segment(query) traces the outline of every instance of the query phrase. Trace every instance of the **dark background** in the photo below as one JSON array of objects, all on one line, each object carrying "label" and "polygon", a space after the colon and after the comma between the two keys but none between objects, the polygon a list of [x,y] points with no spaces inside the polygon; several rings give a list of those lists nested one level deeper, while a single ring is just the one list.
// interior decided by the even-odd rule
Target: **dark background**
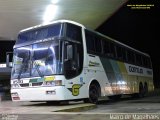
[{"label": "dark background", "polygon": [[[152,62],[153,66],[154,79],[154,83],[156,88],[160,87],[160,49],[159,51],[160,43],[159,38],[160,34],[158,33],[159,29],[159,25],[160,21],[159,16],[160,18],[160,8],[159,10],[160,4],[160,0],[130,0],[122,7],[112,16],[106,21],[98,28],[96,30],[117,40],[126,44],[143,52],[144,52],[148,53],[151,57]],[[154,6],[149,9],[132,9],[126,5],[129,4],[154,4]]]},{"label": "dark background", "polygon": [[[0,41],[0,63],[5,63],[6,61],[6,52],[13,52],[13,46],[15,43],[15,41],[9,41],[3,40],[5,41]],[[10,59],[10,61],[11,61],[11,60]]]}]

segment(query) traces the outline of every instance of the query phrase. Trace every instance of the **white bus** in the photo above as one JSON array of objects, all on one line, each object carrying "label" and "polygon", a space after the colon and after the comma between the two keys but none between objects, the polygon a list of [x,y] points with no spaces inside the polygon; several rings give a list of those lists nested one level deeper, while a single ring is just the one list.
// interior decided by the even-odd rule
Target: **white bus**
[{"label": "white bus", "polygon": [[82,25],[73,21],[65,20],[59,20],[53,22],[49,24],[45,24],[36,26],[20,31],[18,38],[14,47],[13,60],[13,66],[11,76],[11,95],[13,101],[54,101],[79,100],[83,100],[86,102],[97,103],[98,99],[102,97],[108,96],[110,98],[117,98],[124,94],[130,94],[142,96],[146,93],[154,89],[153,82],[153,74],[150,56],[147,54],[139,51],[117,41],[109,37],[103,35],[97,32],[94,32],[86,28]]}]

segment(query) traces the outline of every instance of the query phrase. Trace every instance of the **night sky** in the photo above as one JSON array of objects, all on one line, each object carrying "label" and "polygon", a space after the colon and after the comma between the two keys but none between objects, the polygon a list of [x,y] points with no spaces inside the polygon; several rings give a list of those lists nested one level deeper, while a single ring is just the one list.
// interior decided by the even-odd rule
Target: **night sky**
[{"label": "night sky", "polygon": [[[143,52],[144,52],[148,53],[151,57],[154,73],[154,81],[155,87],[159,87],[160,89],[160,76],[159,78],[160,72],[160,52],[159,48],[160,48],[159,42],[160,38],[158,32],[160,28],[158,26],[160,22],[160,8],[159,10],[160,4],[160,0],[131,0],[128,2],[122,7],[112,16],[106,21],[98,28],[96,30],[117,40],[137,49]],[[148,9],[131,9],[131,7],[126,6],[131,4],[151,4],[155,6]]]}]

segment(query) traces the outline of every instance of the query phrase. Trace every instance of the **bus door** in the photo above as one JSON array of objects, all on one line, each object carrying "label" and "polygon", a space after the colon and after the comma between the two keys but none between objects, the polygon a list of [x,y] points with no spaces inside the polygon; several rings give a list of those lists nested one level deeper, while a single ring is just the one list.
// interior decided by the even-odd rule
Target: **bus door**
[{"label": "bus door", "polygon": [[83,83],[81,83],[81,79],[82,79],[80,74],[82,70],[83,66],[83,53],[81,49],[81,45],[77,43],[69,42],[65,42],[64,45],[64,74],[66,78],[66,82],[65,86],[71,91],[73,96],[78,96],[79,94],[79,90]]}]

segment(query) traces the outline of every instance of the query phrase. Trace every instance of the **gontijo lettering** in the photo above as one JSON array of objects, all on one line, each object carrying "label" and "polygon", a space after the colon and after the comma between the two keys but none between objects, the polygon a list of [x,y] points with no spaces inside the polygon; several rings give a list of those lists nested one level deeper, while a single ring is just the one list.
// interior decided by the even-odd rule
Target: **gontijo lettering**
[{"label": "gontijo lettering", "polygon": [[131,72],[143,74],[143,69],[137,67],[129,66],[129,72]]},{"label": "gontijo lettering", "polygon": [[96,62],[90,61],[89,62],[89,66],[99,66],[100,64]]}]

